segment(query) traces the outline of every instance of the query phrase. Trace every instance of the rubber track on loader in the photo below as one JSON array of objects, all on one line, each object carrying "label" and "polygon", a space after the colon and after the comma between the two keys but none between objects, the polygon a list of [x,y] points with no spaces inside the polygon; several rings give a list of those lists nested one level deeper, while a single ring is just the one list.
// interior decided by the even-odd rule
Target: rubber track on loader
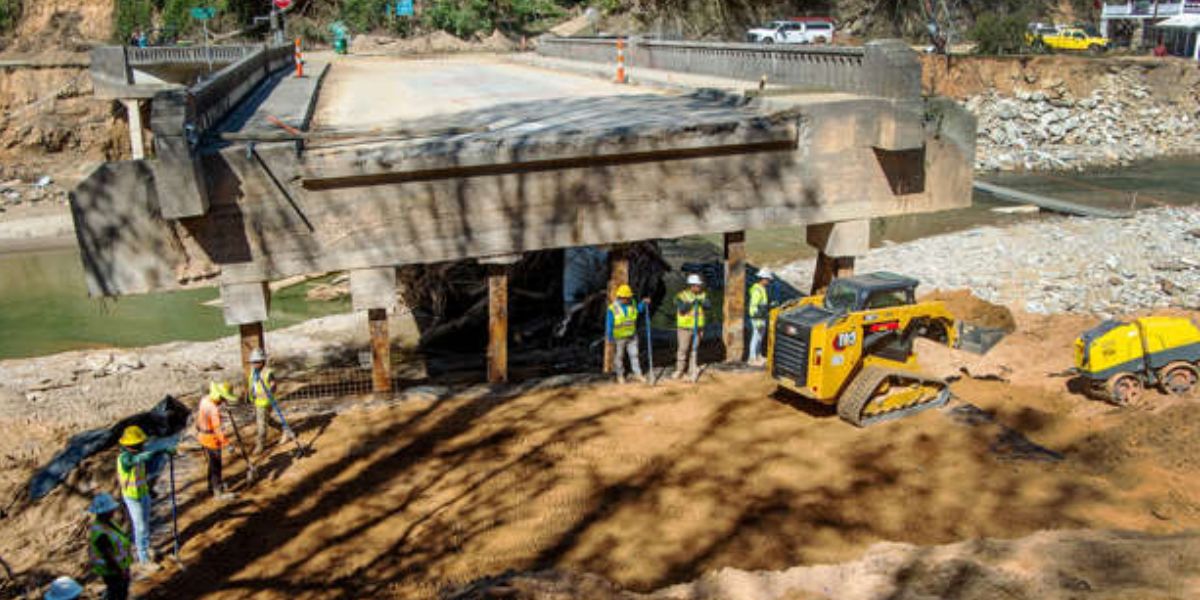
[{"label": "rubber track on loader", "polygon": [[[950,392],[948,384],[940,378],[930,377],[909,371],[869,366],[863,368],[842,394],[836,407],[840,418],[858,427],[863,427],[883,421],[902,417],[928,409],[944,406],[949,400]],[[874,396],[874,391],[887,379],[892,376],[907,380],[939,385],[942,389],[934,399],[865,418],[861,417],[863,409]]]}]

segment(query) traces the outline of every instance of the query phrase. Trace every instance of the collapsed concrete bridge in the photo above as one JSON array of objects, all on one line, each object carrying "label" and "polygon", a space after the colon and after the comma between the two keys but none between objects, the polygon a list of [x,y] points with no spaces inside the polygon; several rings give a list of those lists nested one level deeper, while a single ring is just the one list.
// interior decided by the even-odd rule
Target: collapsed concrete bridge
[{"label": "collapsed concrete bridge", "polygon": [[71,204],[90,293],[109,296],[219,285],[227,323],[241,327],[244,356],[263,343],[262,323],[268,317],[268,281],[309,273],[350,271],[353,307],[368,312],[372,335],[375,390],[389,390],[386,312],[395,307],[396,265],[472,259],[491,265],[489,380],[506,380],[507,268],[525,252],[598,245],[612,249],[612,285],[627,276],[620,247],[631,242],[718,232],[725,235],[726,275],[724,338],[728,359],[739,360],[743,351],[744,231],[768,226],[807,225],[809,242],[819,249],[818,286],[868,250],[870,218],[952,209],[969,205],[975,134],[974,118],[948,99],[921,97],[917,56],[900,42],[878,42],[863,48],[779,48],[730,44],[635,42],[629,48],[630,73],[649,82],[655,73],[695,74],[729,88],[754,87],[764,74],[773,84],[751,94],[624,85],[578,74],[572,65],[603,64],[613,40],[544,40],[539,50],[549,63],[480,56],[418,60],[338,58],[330,65],[309,63],[306,77],[291,77],[286,46],[227,53],[232,62],[199,84],[139,92],[128,65],[113,49],[98,49],[123,75],[97,74],[126,87],[110,86],[114,98],[128,92],[150,116],[153,158],[102,164],[71,193]]}]

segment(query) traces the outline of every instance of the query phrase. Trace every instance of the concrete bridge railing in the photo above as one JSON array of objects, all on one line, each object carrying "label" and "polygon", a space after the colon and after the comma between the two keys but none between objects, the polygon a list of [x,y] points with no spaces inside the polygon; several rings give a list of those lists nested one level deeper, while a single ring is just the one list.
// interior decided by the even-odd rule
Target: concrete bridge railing
[{"label": "concrete bridge railing", "polygon": [[[921,96],[921,67],[916,53],[900,40],[881,40],[859,47],[774,45],[650,40],[633,38],[626,43],[626,63],[629,68],[650,68],[752,81],[766,76],[769,82],[809,89],[842,92],[890,98],[915,98]],[[616,38],[564,38],[546,37],[539,41],[538,52],[547,56],[592,62],[616,63]]]},{"label": "concrete bridge railing", "polygon": [[174,201],[163,204],[163,218],[183,218],[205,214],[208,207],[208,193],[199,158],[199,144],[204,135],[215,127],[244,99],[274,73],[291,65],[293,60],[293,46],[286,44],[269,46],[258,46],[239,60],[226,66],[203,81],[189,88],[160,91],[152,99],[150,125],[154,135],[154,148],[157,158],[164,163],[173,164],[175,168],[167,169],[154,181],[161,197],[170,197]]},{"label": "concrete bridge railing", "polygon": [[226,64],[235,62],[261,49],[261,45],[205,46],[164,47],[125,47],[125,53],[128,64],[135,67],[170,64],[204,64],[208,62]]}]

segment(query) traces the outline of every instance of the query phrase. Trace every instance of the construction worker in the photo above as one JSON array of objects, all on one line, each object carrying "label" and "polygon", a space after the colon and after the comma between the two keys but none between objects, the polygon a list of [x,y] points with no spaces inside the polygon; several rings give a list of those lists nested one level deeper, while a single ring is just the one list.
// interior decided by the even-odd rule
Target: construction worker
[{"label": "construction worker", "polygon": [[771,305],[769,286],[775,275],[769,270],[764,268],[758,271],[756,282],[750,287],[748,312],[751,326],[751,336],[749,351],[748,364],[757,365],[765,364],[765,358],[762,354],[762,345],[765,337],[769,312]]},{"label": "construction worker", "polygon": [[605,329],[607,341],[614,346],[614,368],[618,383],[625,383],[624,370],[624,356],[628,355],[634,378],[642,382],[647,381],[640,370],[638,351],[638,339],[636,334],[639,312],[647,310],[649,299],[644,297],[640,304],[635,305],[633,301],[633,292],[629,285],[621,284],[616,291],[616,300],[609,306],[606,316]]},{"label": "construction worker", "polygon": [[131,578],[130,569],[133,559],[131,540],[127,534],[116,525],[113,519],[119,506],[113,497],[105,492],[95,497],[87,511],[95,516],[89,530],[88,551],[92,572],[103,579],[107,589],[104,597],[108,600],[123,600],[128,598]]},{"label": "construction worker", "polygon": [[155,571],[160,568],[154,561],[149,547],[151,532],[151,501],[147,468],[147,464],[156,454],[174,452],[174,447],[150,451],[143,451],[148,437],[138,425],[127,426],[119,440],[120,451],[117,457],[116,468],[121,496],[129,513],[139,570]]},{"label": "construction worker", "polygon": [[705,310],[710,306],[705,292],[703,279],[697,274],[689,274],[686,279],[687,288],[677,293],[675,302],[677,333],[677,359],[673,379],[682,378],[685,368],[695,376],[698,372],[698,345],[702,337],[705,324]]},{"label": "construction worker", "polygon": [[221,472],[222,468],[222,449],[228,445],[228,439],[222,430],[220,408],[224,401],[233,401],[237,399],[227,382],[210,382],[208,395],[201,400],[195,422],[197,437],[206,454],[208,466],[208,491],[218,500],[233,500],[234,495],[226,491]]},{"label": "construction worker", "polygon": [[82,596],[84,589],[76,580],[66,576],[62,576],[55,579],[50,585],[43,596],[43,600],[74,600]]},{"label": "construction worker", "polygon": [[256,426],[256,439],[254,453],[261,454],[266,444],[267,428],[271,426],[278,430],[283,429],[274,416],[272,410],[272,403],[276,389],[276,385],[272,370],[266,367],[267,357],[264,351],[260,348],[255,348],[250,356],[251,372],[248,378],[247,386],[248,394],[255,404]]}]

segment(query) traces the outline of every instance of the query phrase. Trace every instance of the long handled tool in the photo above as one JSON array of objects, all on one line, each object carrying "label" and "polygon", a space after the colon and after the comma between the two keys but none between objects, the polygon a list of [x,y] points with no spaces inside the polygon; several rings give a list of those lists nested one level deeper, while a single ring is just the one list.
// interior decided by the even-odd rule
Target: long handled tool
[{"label": "long handled tool", "polygon": [[692,341],[690,355],[690,380],[694,383],[698,381],[700,373],[698,362],[698,357],[699,335],[698,328],[699,300],[693,300],[693,328]]},{"label": "long handled tool", "polygon": [[226,415],[235,434],[235,438],[240,452],[247,465],[247,482],[253,482],[256,477],[256,469],[247,452],[238,426],[232,415],[232,412],[226,405],[225,410]]},{"label": "long handled tool", "polygon": [[272,408],[279,419],[285,433],[293,440],[297,447],[298,456],[304,456],[308,449],[303,445],[298,436],[289,425],[270,388],[262,381],[260,372],[254,370],[254,383],[261,386],[265,392]]},{"label": "long handled tool", "polygon": [[656,377],[653,360],[653,348],[651,324],[651,317],[648,303],[644,303],[643,308],[645,324],[647,345],[647,354],[649,382],[652,386],[656,384]]},{"label": "long handled tool", "polygon": [[173,554],[176,561],[182,570],[183,565],[179,555],[180,551],[180,547],[177,516],[178,512],[177,505],[175,477],[174,454],[169,452],[168,457],[169,462],[170,490],[172,518]]}]

